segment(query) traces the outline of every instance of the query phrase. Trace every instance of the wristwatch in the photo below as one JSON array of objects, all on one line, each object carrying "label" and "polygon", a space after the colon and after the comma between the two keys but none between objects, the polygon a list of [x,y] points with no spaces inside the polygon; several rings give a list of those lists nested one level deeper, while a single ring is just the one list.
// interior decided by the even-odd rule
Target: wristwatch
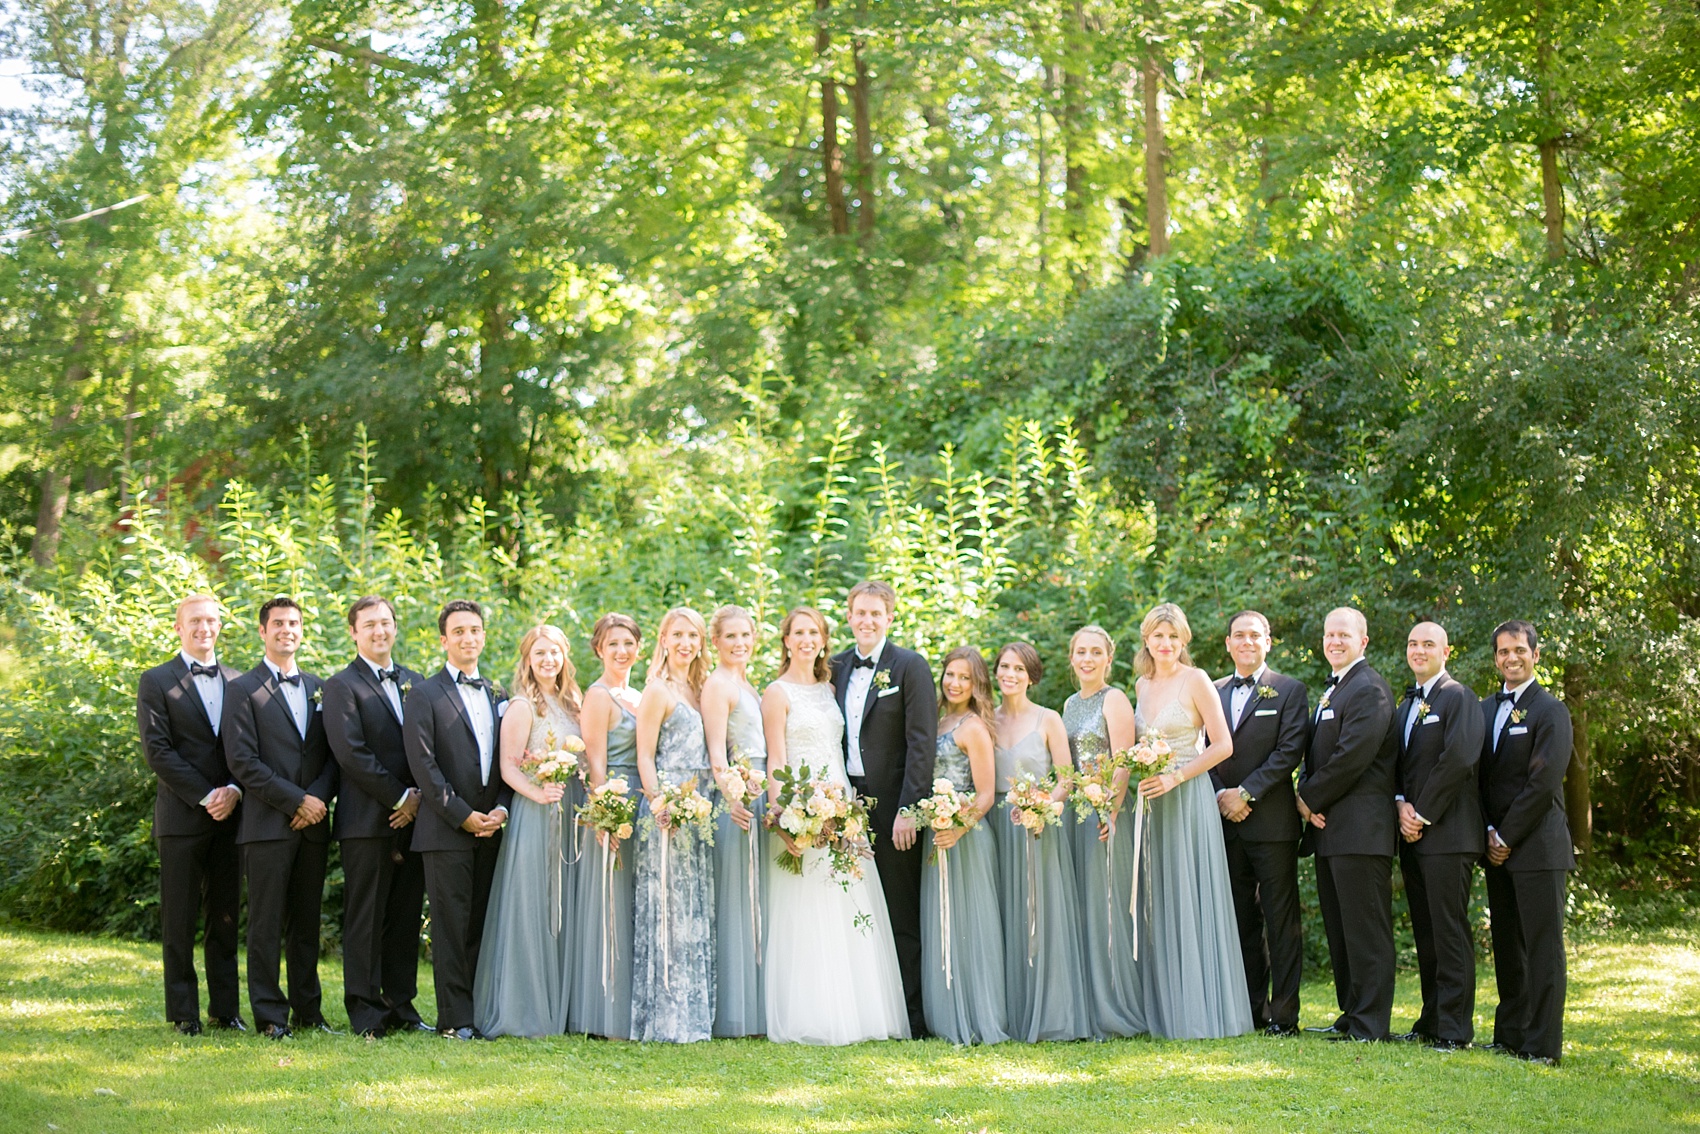
[{"label": "wristwatch", "polygon": [[1253,796],[1241,785],[1237,790],[1242,801],[1248,804],[1255,802]]}]

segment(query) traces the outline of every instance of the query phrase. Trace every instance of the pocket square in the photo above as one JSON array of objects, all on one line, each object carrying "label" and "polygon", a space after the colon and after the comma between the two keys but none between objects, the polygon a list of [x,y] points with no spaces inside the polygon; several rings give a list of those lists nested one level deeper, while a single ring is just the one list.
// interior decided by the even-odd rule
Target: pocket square
[{"label": "pocket square", "polygon": [[1260,716],[1277,715],[1280,710],[1272,709],[1262,709],[1260,710],[1254,710],[1254,716]]},{"label": "pocket square", "polygon": [[880,691],[876,694],[876,699],[884,698],[897,693],[901,691],[900,687],[894,686]]},{"label": "pocket square", "polygon": [[1324,709],[1320,715],[1319,719],[1324,721],[1334,719],[1335,715],[1334,709],[1330,708],[1328,709]]},{"label": "pocket square", "polygon": [[1508,731],[1508,735],[1520,735],[1525,734],[1529,731],[1527,726],[1513,726]]},{"label": "pocket square", "polygon": [[506,712],[509,704],[509,700],[502,700],[495,705],[495,715],[498,720],[502,719]]},{"label": "pocket square", "polygon": [[1440,717],[1436,714],[1431,714],[1423,719],[1421,723],[1423,725],[1435,724],[1440,722]]}]

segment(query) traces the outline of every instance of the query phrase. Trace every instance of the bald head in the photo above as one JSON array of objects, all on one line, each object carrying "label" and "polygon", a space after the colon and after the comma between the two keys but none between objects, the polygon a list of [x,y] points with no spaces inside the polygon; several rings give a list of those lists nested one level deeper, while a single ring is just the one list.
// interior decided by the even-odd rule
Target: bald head
[{"label": "bald head", "polygon": [[1368,643],[1367,621],[1363,613],[1354,608],[1342,607],[1331,611],[1325,619],[1323,639],[1323,652],[1334,673],[1339,674],[1363,656]]},{"label": "bald head", "polygon": [[1425,685],[1443,670],[1450,654],[1449,640],[1443,627],[1431,621],[1425,621],[1414,626],[1408,634],[1407,647],[1407,661],[1418,684]]}]

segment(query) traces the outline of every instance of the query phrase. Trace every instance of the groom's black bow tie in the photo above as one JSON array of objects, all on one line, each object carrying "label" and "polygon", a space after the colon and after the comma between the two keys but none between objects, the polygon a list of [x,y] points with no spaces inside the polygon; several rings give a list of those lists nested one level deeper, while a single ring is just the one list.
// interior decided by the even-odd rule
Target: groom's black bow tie
[{"label": "groom's black bow tie", "polygon": [[379,669],[375,671],[377,679],[381,682],[388,681],[399,684],[399,667],[394,667],[387,669]]},{"label": "groom's black bow tie", "polygon": [[852,658],[851,666],[852,670],[860,668],[866,668],[873,669],[876,665],[874,657],[864,657],[859,654]]},{"label": "groom's black bow tie", "polygon": [[215,665],[205,665],[195,662],[189,662],[189,674],[194,677],[204,676],[211,677],[220,677],[220,669]]},{"label": "groom's black bow tie", "polygon": [[1516,693],[1508,691],[1500,691],[1495,694],[1496,702],[1500,703],[1509,702],[1514,702],[1516,698]]},{"label": "groom's black bow tie", "polygon": [[1422,686],[1417,684],[1413,684],[1406,687],[1404,693],[1405,699],[1418,699],[1422,694]]},{"label": "groom's black bow tie", "polygon": [[481,689],[488,689],[489,684],[487,680],[481,677],[470,677],[463,672],[457,671],[455,681],[457,685],[463,685]]},{"label": "groom's black bow tie", "polygon": [[298,671],[288,675],[278,675],[278,679],[280,683],[300,686],[302,681],[302,674]]},{"label": "groom's black bow tie", "polygon": [[1255,684],[1255,675],[1249,676],[1241,676],[1237,675],[1232,678],[1230,683],[1232,688],[1241,688],[1250,687]]}]

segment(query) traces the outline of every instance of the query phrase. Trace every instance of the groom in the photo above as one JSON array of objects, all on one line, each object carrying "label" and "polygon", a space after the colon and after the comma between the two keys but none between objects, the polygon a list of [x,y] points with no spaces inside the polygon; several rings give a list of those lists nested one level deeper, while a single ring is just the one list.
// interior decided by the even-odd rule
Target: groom
[{"label": "groom", "polygon": [[845,720],[846,770],[857,793],[877,798],[871,814],[876,867],[880,877],[895,942],[912,1037],[926,1037],[921,990],[921,837],[914,821],[897,813],[930,794],[936,746],[937,698],[929,666],[919,654],[891,644],[887,639],[895,608],[896,592],[882,581],[862,581],[849,591],[848,618],[856,646],[835,656],[831,663],[833,688]]}]

